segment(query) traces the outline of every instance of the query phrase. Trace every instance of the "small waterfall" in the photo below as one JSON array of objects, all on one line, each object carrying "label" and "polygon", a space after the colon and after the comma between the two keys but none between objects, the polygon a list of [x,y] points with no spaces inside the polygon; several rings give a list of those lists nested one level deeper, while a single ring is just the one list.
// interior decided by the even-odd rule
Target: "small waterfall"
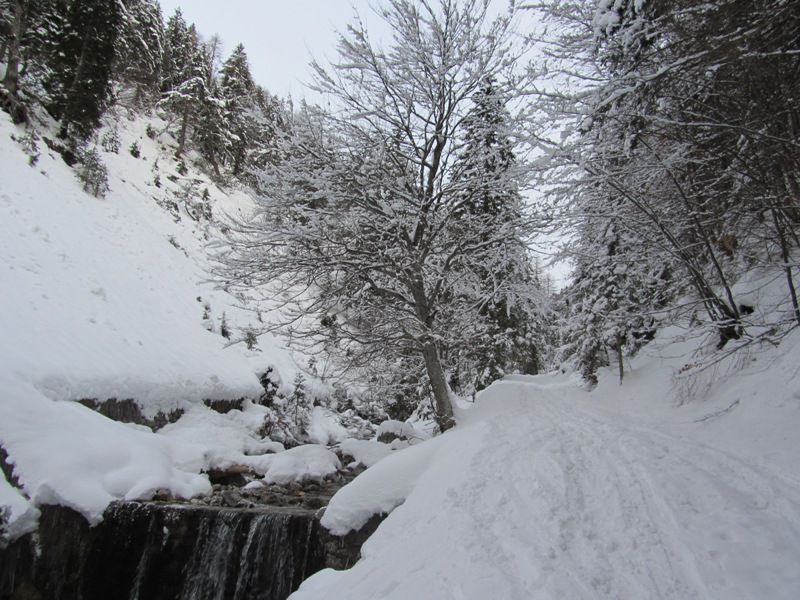
[{"label": "small waterfall", "polygon": [[80,515],[63,507],[45,507],[37,537],[27,536],[0,553],[0,599],[9,598],[14,591],[27,590],[28,596],[59,600],[283,600],[308,576],[325,566],[325,551],[319,535],[319,525],[313,512],[282,509],[236,508],[128,502],[110,506],[102,523],[90,529]]}]

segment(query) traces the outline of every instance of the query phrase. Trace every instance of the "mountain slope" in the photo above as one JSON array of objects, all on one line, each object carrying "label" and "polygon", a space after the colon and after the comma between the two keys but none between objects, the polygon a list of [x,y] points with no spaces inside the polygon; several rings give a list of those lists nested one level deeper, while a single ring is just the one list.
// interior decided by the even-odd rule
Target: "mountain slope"
[{"label": "mountain slope", "polygon": [[[257,375],[272,367],[271,377],[285,387],[299,369],[291,354],[269,335],[262,336],[252,351],[219,335],[223,316],[235,342],[256,317],[237,308],[237,299],[210,284],[208,241],[218,235],[219,221],[192,217],[188,211],[206,189],[211,212],[246,210],[250,200],[244,191],[222,191],[187,160],[185,168],[172,157],[174,148],[168,134],[147,137],[148,123],[164,128],[159,118],[117,116],[101,134],[118,128],[120,151],[99,153],[108,168],[110,192],[98,199],[84,192],[73,170],[39,138],[38,159],[33,166],[15,139],[25,141],[27,131],[11,124],[6,114],[0,113],[0,331],[0,441],[22,489],[33,505],[53,503],[74,507],[93,521],[100,518],[107,503],[117,498],[147,498],[160,488],[182,497],[208,492],[208,479],[197,474],[211,460],[209,450],[215,443],[226,449],[221,460],[234,460],[250,446],[264,446],[258,433],[267,409],[250,406],[251,414],[225,429],[212,423],[194,436],[204,443],[192,445],[142,428],[113,422],[71,401],[81,399],[133,399],[146,417],[180,408],[203,412],[205,399],[257,398],[263,391]],[[0,505],[11,505],[12,537],[29,528],[34,514],[28,501],[3,480],[0,486]],[[135,142],[139,157],[128,150]]]}]

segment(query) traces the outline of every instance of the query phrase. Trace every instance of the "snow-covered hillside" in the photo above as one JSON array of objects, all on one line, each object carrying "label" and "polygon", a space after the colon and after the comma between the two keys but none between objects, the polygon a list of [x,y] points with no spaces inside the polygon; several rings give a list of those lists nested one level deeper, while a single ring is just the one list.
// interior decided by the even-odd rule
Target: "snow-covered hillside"
[{"label": "snow-covered hillside", "polygon": [[[181,175],[167,134],[146,136],[148,122],[155,131],[165,125],[156,118],[111,121],[104,132],[118,128],[119,152],[100,152],[108,169],[110,190],[103,199],[86,194],[72,169],[39,138],[38,159],[33,166],[17,141],[27,134],[0,113],[0,331],[0,439],[22,487],[34,504],[59,503],[74,507],[95,521],[112,499],[147,497],[162,488],[183,497],[208,491],[208,479],[197,474],[201,468],[230,463],[258,444],[255,433],[263,423],[264,408],[247,405],[252,417],[218,423],[203,405],[205,399],[257,398],[263,391],[257,375],[272,367],[271,379],[290,384],[298,368],[291,354],[267,334],[250,350],[219,335],[223,316],[235,342],[256,319],[254,314],[236,308],[236,299],[210,284],[208,241],[218,234],[218,221],[191,218],[175,199],[190,185],[196,197],[208,190],[208,205],[217,217],[249,207],[250,199],[243,191],[222,191],[189,163]],[[191,411],[196,428],[189,441],[179,435],[163,435],[113,422],[70,400],[134,399],[147,417],[179,408]],[[3,480],[0,489],[0,505],[9,505],[20,529],[28,503]],[[139,148],[138,158],[129,150],[134,143]]]},{"label": "snow-covered hillside", "polygon": [[697,339],[680,341],[680,329],[666,330],[633,361],[622,387],[610,368],[601,374],[600,386],[590,393],[570,375],[511,376],[484,390],[473,407],[463,411],[456,430],[388,457],[337,493],[327,510],[322,523],[338,534],[362,526],[373,513],[394,510],[362,548],[363,559],[348,571],[325,570],[309,579],[292,599],[516,599],[545,598],[794,599],[800,595],[800,472],[798,432],[800,425],[800,399],[797,360],[800,342],[797,331],[779,347],[745,351],[700,371],[696,362],[713,358]]}]

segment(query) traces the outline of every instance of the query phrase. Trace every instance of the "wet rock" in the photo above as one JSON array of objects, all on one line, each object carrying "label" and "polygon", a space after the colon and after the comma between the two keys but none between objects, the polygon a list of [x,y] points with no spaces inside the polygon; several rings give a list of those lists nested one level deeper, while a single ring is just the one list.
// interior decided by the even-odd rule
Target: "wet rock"
[{"label": "wet rock", "polygon": [[45,598],[49,600],[137,598],[151,600],[172,600],[178,598],[260,600],[283,600],[308,576],[324,566],[324,557],[317,533],[320,528],[312,513],[205,507],[128,502],[112,505],[99,525],[91,529],[81,515],[65,507],[46,507],[43,511],[37,540],[30,534],[0,553],[0,598]]},{"label": "wet rock", "polygon": [[145,417],[137,403],[132,399],[119,400],[115,398],[100,400],[95,398],[79,399],[79,403],[113,420],[117,421],[142,425],[149,427],[155,431],[170,423],[177,421],[184,411],[179,409],[166,413],[160,412],[151,418]]}]

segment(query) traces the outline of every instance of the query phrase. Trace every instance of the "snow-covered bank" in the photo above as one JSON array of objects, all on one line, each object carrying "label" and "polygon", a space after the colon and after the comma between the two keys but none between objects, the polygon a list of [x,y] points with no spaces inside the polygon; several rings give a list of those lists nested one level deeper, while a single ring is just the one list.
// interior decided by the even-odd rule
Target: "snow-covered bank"
[{"label": "snow-covered bank", "polygon": [[0,289],[4,290],[0,315],[3,369],[35,385],[53,399],[100,398],[133,398],[148,410],[171,409],[188,401],[257,395],[261,389],[251,367],[235,351],[223,351],[226,340],[202,327],[203,304],[196,299],[207,291],[197,284],[209,275],[201,270],[202,258],[189,258],[169,242],[170,238],[188,245],[187,223],[177,223],[152,199],[158,188],[140,189],[158,155],[155,148],[147,147],[150,161],[110,153],[112,191],[103,199],[96,199],[83,192],[73,172],[40,141],[40,156],[35,168],[28,165],[25,156],[8,137],[13,133],[22,134],[4,118],[0,119],[0,160],[5,174],[0,183]]},{"label": "snow-covered bank", "polygon": [[623,387],[608,369],[595,392],[587,392],[567,375],[511,377],[488,388],[454,431],[386,458],[339,492],[328,508],[323,522],[339,533],[360,526],[368,515],[397,507],[362,548],[363,559],[348,571],[325,570],[309,579],[292,599],[434,598],[439,599],[615,598],[794,599],[800,594],[800,465],[797,461],[800,414],[796,360],[800,338],[796,332],[780,346],[722,361],[715,372],[693,372],[692,343],[666,341],[677,332],[670,331],[633,361]]},{"label": "snow-covered bank", "polygon": [[[122,114],[99,135],[117,130],[119,152],[98,151],[108,169],[110,190],[103,199],[86,194],[72,169],[39,138],[33,152],[26,132],[0,113],[0,331],[0,441],[27,498],[2,480],[0,505],[10,506],[10,538],[25,532],[35,521],[37,505],[55,503],[73,507],[95,523],[112,500],[149,498],[158,490],[181,498],[209,492],[210,484],[200,470],[265,459],[247,455],[282,450],[282,446],[263,439],[264,410],[220,416],[201,405],[205,399],[257,398],[263,391],[256,374],[271,368],[275,382],[291,382],[298,368],[290,353],[269,336],[262,336],[252,351],[219,335],[223,316],[235,341],[256,316],[236,308],[237,300],[209,282],[207,241],[217,234],[220,222],[190,217],[187,204],[180,203],[184,188],[193,190],[187,201],[196,201],[205,189],[211,212],[235,212],[249,205],[245,191],[219,189],[186,158],[186,165],[178,164],[168,136],[151,134],[164,126],[156,117],[129,120]],[[72,401],[82,399],[133,399],[146,417],[180,408],[188,412],[176,435],[155,434],[144,428],[113,422]]]}]

